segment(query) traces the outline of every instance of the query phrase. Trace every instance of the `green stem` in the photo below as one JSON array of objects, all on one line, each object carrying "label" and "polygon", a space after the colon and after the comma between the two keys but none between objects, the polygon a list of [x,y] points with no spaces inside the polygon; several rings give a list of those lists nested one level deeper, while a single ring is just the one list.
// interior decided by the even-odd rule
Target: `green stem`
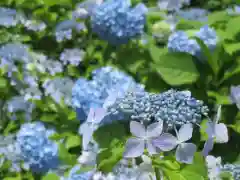
[{"label": "green stem", "polygon": [[161,175],[159,170],[156,166],[154,169],[156,178],[156,180],[161,180]]}]

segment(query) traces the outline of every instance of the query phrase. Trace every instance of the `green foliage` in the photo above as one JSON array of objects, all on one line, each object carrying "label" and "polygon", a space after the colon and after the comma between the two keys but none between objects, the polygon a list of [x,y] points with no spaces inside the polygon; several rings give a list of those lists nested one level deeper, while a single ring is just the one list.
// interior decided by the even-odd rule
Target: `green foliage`
[{"label": "green foliage", "polygon": [[[190,84],[196,82],[199,77],[199,74],[193,60],[192,56],[188,54],[184,53],[168,53],[170,54],[165,54],[160,56],[159,59],[152,67],[156,69],[156,70],[167,83],[173,86],[186,84]],[[153,54],[151,55],[155,56],[157,55]]]}]

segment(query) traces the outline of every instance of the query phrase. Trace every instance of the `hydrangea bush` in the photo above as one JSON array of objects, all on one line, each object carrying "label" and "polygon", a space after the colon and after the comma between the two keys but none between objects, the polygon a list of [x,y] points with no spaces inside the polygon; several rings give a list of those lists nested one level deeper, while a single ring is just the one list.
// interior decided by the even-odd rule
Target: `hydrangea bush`
[{"label": "hydrangea bush", "polygon": [[240,69],[240,46],[239,7],[236,2],[209,1],[196,3],[188,0],[155,0],[146,1],[130,0],[78,0],[74,1],[64,0],[57,1],[53,0],[30,1],[26,0],[1,0],[0,5],[0,152],[0,180],[121,180],[125,179],[138,180],[203,180],[240,179]]}]

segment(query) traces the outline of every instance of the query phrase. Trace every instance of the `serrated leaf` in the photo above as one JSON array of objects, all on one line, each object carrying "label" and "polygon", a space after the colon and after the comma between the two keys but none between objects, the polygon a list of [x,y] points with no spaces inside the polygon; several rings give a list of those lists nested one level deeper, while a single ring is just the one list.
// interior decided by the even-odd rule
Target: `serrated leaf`
[{"label": "serrated leaf", "polygon": [[58,152],[60,160],[67,164],[68,165],[75,165],[77,161],[77,156],[75,155],[70,154],[67,149],[63,144],[59,144]]},{"label": "serrated leaf", "polygon": [[197,70],[193,61],[193,57],[191,55],[184,53],[169,53],[164,55],[160,56],[160,60],[153,65],[152,67],[156,69],[156,70],[167,83],[174,86],[178,85],[189,84],[196,82],[199,77],[199,74]]}]

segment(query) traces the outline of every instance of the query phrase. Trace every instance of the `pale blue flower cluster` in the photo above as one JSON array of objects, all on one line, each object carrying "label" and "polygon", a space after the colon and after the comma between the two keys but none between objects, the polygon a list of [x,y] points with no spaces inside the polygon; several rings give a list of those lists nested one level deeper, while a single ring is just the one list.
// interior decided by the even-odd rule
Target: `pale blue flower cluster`
[{"label": "pale blue flower cluster", "polygon": [[226,172],[230,173],[233,177],[234,180],[239,180],[240,178],[240,164],[225,164],[222,168],[222,172]]},{"label": "pale blue flower cluster", "polygon": [[38,173],[42,173],[46,172],[51,169],[53,169],[57,167],[59,163],[58,154],[58,144],[49,139],[49,135],[50,137],[54,132],[54,131],[46,129],[44,125],[40,122],[36,122],[34,123],[27,123],[22,125],[19,131],[16,136],[16,143],[19,148],[20,148],[20,154],[21,158],[26,165],[30,167],[32,171]]},{"label": "pale blue flower cluster", "polygon": [[184,10],[180,10],[176,12],[176,15],[187,20],[198,21],[202,22],[206,22],[208,19],[207,15],[208,15],[209,12],[205,9],[197,8],[189,8],[191,9]]},{"label": "pale blue flower cluster", "polygon": [[115,45],[126,44],[129,40],[138,36],[142,34],[145,24],[145,16],[147,9],[143,3],[139,4],[133,8],[131,8],[131,4],[129,0],[108,0],[95,8],[91,16],[91,20],[92,30],[102,39],[107,41],[111,44]]},{"label": "pale blue flower cluster", "polygon": [[91,179],[94,174],[94,171],[90,171],[79,173],[78,171],[82,168],[78,165],[75,166],[70,170],[69,175],[67,178],[63,178],[60,180],[87,180]]},{"label": "pale blue flower cluster", "polygon": [[165,125],[170,128],[174,125],[181,125],[189,123],[200,123],[203,117],[203,115],[207,115],[208,111],[207,107],[203,105],[203,102],[192,97],[190,91],[182,91],[168,90],[168,91],[158,94],[143,92],[132,92],[121,98],[118,98],[114,104],[108,109],[112,113],[121,112],[125,114],[130,119],[149,123],[155,121],[164,121]]},{"label": "pale blue flower cluster", "polygon": [[72,104],[75,109],[76,109],[78,116],[79,120],[84,120],[89,111],[90,107],[102,107],[105,100],[112,92],[117,93],[115,92],[123,93],[127,91],[130,85],[138,88],[139,89],[144,89],[143,86],[136,83],[133,78],[122,72],[109,66],[106,67],[103,67],[96,70],[92,72],[92,80],[88,80],[83,78],[78,79],[75,84],[72,90]]},{"label": "pale blue flower cluster", "polygon": [[65,40],[71,40],[73,36],[73,32],[74,30],[78,32],[79,32],[85,29],[86,28],[84,23],[80,23],[74,20],[65,20],[67,21],[63,21],[59,23],[56,27],[55,35],[56,37],[57,42],[61,42]]},{"label": "pale blue flower cluster", "polygon": [[[202,52],[200,46],[196,41],[195,39],[190,39],[185,31],[178,31],[176,32],[175,32],[169,37],[167,46],[169,51],[172,52],[185,52],[197,57],[198,59],[202,60],[203,58]],[[217,44],[218,40],[217,34],[216,34],[215,30],[207,25],[201,27],[199,31],[194,34],[195,37],[197,37],[203,41],[208,48],[212,51],[214,50]]]}]

